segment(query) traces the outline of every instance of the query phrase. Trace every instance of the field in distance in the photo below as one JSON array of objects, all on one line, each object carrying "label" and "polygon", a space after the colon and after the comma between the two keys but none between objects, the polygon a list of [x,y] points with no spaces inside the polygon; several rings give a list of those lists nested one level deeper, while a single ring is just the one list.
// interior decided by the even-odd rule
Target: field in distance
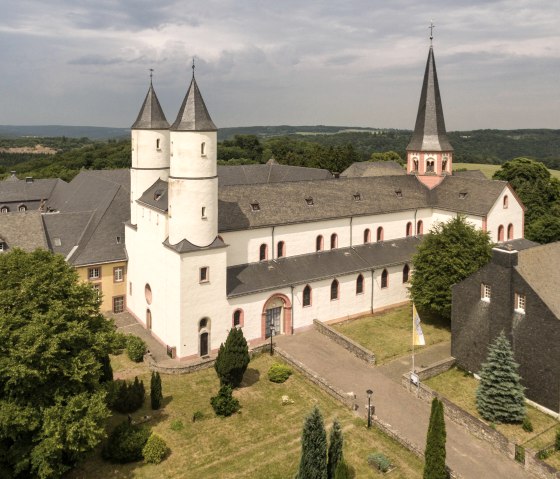
[{"label": "field in distance", "polygon": [[[487,178],[492,178],[492,176],[502,165],[485,164],[467,163],[457,163],[453,162],[453,168],[456,169],[464,168],[468,170],[481,170]],[[549,169],[552,176],[560,179],[560,170],[555,170]]]}]

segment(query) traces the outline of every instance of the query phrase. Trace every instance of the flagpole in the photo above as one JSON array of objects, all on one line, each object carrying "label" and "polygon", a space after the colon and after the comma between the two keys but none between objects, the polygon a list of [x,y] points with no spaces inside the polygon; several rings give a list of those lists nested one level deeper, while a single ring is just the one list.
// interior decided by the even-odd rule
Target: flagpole
[{"label": "flagpole", "polygon": [[412,352],[412,373],[416,372],[415,371],[415,353],[414,342],[415,344],[414,337],[415,320],[414,313],[414,303],[412,302]]}]

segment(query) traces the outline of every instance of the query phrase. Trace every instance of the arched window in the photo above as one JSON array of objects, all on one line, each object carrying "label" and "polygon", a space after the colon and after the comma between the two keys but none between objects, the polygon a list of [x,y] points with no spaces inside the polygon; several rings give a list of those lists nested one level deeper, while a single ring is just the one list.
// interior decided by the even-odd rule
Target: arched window
[{"label": "arched window", "polygon": [[27,209],[28,208],[24,205],[20,205],[18,209],[19,212],[25,212]]},{"label": "arched window", "polygon": [[447,159],[443,159],[442,164],[442,171],[446,171],[447,169],[447,165],[448,161]]},{"label": "arched window", "polygon": [[316,251],[322,251],[323,249],[323,237],[322,235],[318,235],[316,239]]},{"label": "arched window", "polygon": [[388,273],[387,269],[384,269],[381,276],[381,288],[387,288],[388,286]]},{"label": "arched window", "polygon": [[407,283],[409,280],[409,275],[410,269],[408,265],[409,264],[405,264],[403,268],[403,274],[402,281],[403,283]]},{"label": "arched window", "polygon": [[364,290],[364,278],[362,274],[359,274],[356,281],[356,294],[363,294]]},{"label": "arched window", "polygon": [[242,309],[237,309],[233,314],[232,322],[232,326],[235,327],[243,327],[243,324],[244,314]]},{"label": "arched window", "polygon": [[426,171],[427,172],[434,172],[435,168],[435,163],[433,159],[428,159],[426,163],[427,164]]},{"label": "arched window", "polygon": [[339,296],[339,283],[336,279],[332,281],[330,291],[330,299],[333,300],[337,300]]},{"label": "arched window", "polygon": [[504,229],[503,225],[500,225],[498,228],[498,241],[500,242],[504,241]]},{"label": "arched window", "polygon": [[263,261],[267,260],[267,245],[265,244],[261,244],[259,250],[259,261]]},{"label": "arched window", "polygon": [[201,155],[204,156],[206,154],[205,149],[205,142],[202,142],[201,145]]},{"label": "arched window", "polygon": [[334,233],[331,235],[330,244],[331,249],[336,249],[338,244],[338,238],[336,233]]},{"label": "arched window", "polygon": [[285,242],[283,241],[279,241],[277,245],[277,258],[280,258],[285,256]]},{"label": "arched window", "polygon": [[303,291],[303,307],[310,306],[311,304],[311,293],[312,291],[310,286],[308,285],[307,284]]},{"label": "arched window", "polygon": [[160,139],[158,139],[160,138],[156,139],[156,149],[158,149],[159,151],[160,147]]},{"label": "arched window", "polygon": [[370,243],[371,241],[371,233],[370,229],[365,229],[364,232],[364,244]]},{"label": "arched window", "polygon": [[422,235],[423,233],[423,221],[421,220],[420,219],[417,223],[417,235]]},{"label": "arched window", "polygon": [[414,158],[413,160],[412,167],[412,171],[418,172],[418,167],[419,163],[417,158]]},{"label": "arched window", "polygon": [[203,329],[208,328],[209,324],[209,322],[208,318],[202,318],[199,323],[199,331]]},{"label": "arched window", "polygon": [[412,223],[410,222],[408,222],[406,226],[406,235],[407,237],[412,235]]},{"label": "arched window", "polygon": [[509,200],[508,195],[505,195],[503,199],[503,208],[505,209],[509,208],[508,207]]},{"label": "arched window", "polygon": [[378,227],[377,230],[377,241],[383,241],[384,236],[383,227]]},{"label": "arched window", "polygon": [[507,238],[508,240],[512,240],[514,237],[514,229],[513,224],[510,223],[508,226],[507,233]]}]

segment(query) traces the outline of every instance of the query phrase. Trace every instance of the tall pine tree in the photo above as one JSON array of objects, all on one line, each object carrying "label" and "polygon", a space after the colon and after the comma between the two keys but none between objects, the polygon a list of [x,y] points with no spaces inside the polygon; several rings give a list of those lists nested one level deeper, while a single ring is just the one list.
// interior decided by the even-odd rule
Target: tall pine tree
[{"label": "tall pine tree", "polygon": [[328,479],[334,479],[338,463],[343,459],[343,438],[342,429],[337,419],[335,419],[329,436],[328,459],[328,475],[327,473]]},{"label": "tall pine tree", "polygon": [[250,360],[247,343],[240,328],[232,328],[229,333],[225,343],[221,344],[215,364],[215,369],[220,380],[221,385],[229,385],[234,388],[239,387]]},{"label": "tall pine tree", "polygon": [[298,472],[296,478],[299,479],[327,479],[327,439],[323,419],[319,410],[316,405],[310,414],[306,419],[302,434],[302,453]]},{"label": "tall pine tree", "polygon": [[481,379],[477,390],[476,399],[477,408],[482,417],[487,420],[498,423],[521,423],[526,413],[524,388],[521,384],[521,378],[518,373],[518,364],[515,362],[510,344],[503,331],[489,347],[487,360],[482,366],[480,374]]},{"label": "tall pine tree", "polygon": [[443,404],[438,398],[433,398],[430,419],[428,429],[425,453],[425,461],[423,479],[447,479],[447,474],[445,466],[446,454],[445,444],[446,442],[446,434],[444,417]]}]

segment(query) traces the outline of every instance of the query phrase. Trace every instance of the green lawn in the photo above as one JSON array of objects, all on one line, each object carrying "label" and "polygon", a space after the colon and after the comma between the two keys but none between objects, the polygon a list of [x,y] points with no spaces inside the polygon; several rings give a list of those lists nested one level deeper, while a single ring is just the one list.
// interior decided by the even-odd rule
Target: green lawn
[{"label": "green lawn", "polygon": [[[373,428],[368,430],[364,422],[325,393],[295,373],[283,384],[275,384],[268,381],[266,374],[274,359],[265,354],[254,359],[250,364],[242,385],[233,395],[241,401],[241,412],[229,418],[219,418],[214,415],[208,399],[218,391],[218,382],[214,369],[209,369],[186,375],[162,375],[165,407],[148,424],[167,441],[172,450],[171,454],[160,466],[140,463],[117,465],[104,462],[97,451],[84,463],[67,475],[67,479],[144,478],[214,478],[281,479],[293,477],[299,464],[301,431],[304,419],[315,403],[319,406],[329,430],[335,417],[340,419],[344,432],[344,454],[350,465],[355,468],[355,478],[382,477],[367,465],[366,457],[378,449],[394,461],[398,468],[390,476],[394,478],[421,478],[423,462],[411,453]],[[139,373],[149,389],[149,372],[143,364],[135,365],[123,355],[111,359],[117,377],[129,377]],[[192,423],[192,416],[195,411],[201,411],[204,415],[203,421]],[[113,427],[126,417],[117,414],[111,419],[109,427]],[[295,403],[282,407],[281,395],[288,395]],[[147,407],[134,414],[135,418],[151,413],[147,397]]]},{"label": "green lawn", "polygon": [[[464,168],[468,170],[481,170],[487,178],[491,178],[494,173],[500,168],[500,165],[483,164],[465,163],[453,163],[453,168],[457,169],[460,168]],[[549,169],[551,175],[555,177],[560,179],[560,170],[553,170]]]},{"label": "green lawn", "polygon": [[[392,309],[385,312],[332,325],[336,330],[358,343],[375,354],[377,364],[382,364],[396,358],[412,352],[412,316],[411,305],[408,305]],[[427,346],[450,340],[450,327],[447,321],[422,314],[422,328]],[[420,351],[422,347],[415,346],[416,351]]]},{"label": "green lawn", "polygon": [[[425,384],[477,418],[482,419],[476,408],[476,390],[479,382],[472,376],[458,369],[454,368],[446,372],[426,380]],[[524,444],[528,447],[537,450],[552,442],[554,437],[554,427],[558,425],[558,421],[533,407],[527,406],[527,414],[533,424],[534,432],[525,432],[520,425],[506,424],[497,424],[496,429],[506,436],[513,442]],[[545,430],[547,434],[542,434]]]}]

